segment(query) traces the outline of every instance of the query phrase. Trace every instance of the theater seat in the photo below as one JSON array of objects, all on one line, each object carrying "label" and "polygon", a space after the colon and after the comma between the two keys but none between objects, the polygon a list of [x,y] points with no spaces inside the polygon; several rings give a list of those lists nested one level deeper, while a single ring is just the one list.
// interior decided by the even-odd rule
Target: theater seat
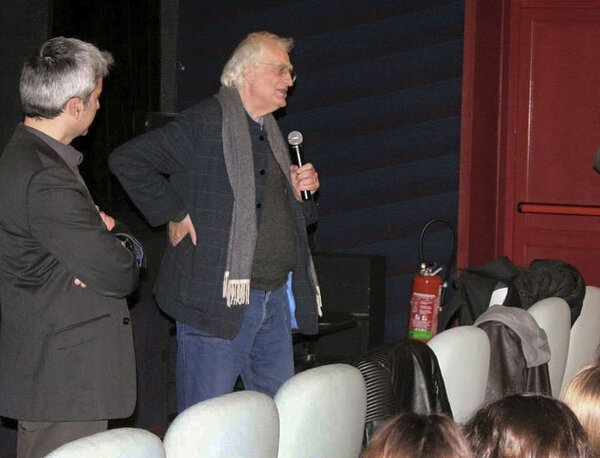
[{"label": "theater seat", "polygon": [[46,456],[46,458],[165,458],[165,450],[161,441],[157,436],[150,432],[142,429],[132,428],[119,428],[102,432],[73,441],[58,448]]},{"label": "theater seat", "polygon": [[548,365],[552,395],[555,397],[559,397],[566,365],[567,356],[569,347],[570,333],[571,313],[568,304],[564,299],[556,297],[552,297],[538,301],[527,310],[535,319],[538,324],[546,333],[551,354],[551,357]]},{"label": "theater seat", "polygon": [[477,409],[483,404],[485,396],[490,362],[490,344],[486,332],[474,326],[460,326],[443,331],[430,340],[428,344],[434,352],[437,358],[443,378],[454,419],[457,423],[465,423]]},{"label": "theater seat", "polygon": [[406,340],[399,342],[387,344],[372,350],[361,357],[357,365],[365,380],[367,397],[367,408],[365,422],[365,445],[366,447],[381,425],[394,415],[403,412],[414,412],[423,414],[434,413],[444,413],[452,418],[452,412],[449,404],[443,379],[436,357],[432,349],[425,343],[413,340]]},{"label": "theater seat", "polygon": [[571,379],[583,366],[596,362],[598,359],[598,348],[600,345],[600,288],[593,286],[587,286],[582,308],[581,313],[573,325],[570,331],[570,340],[564,376],[563,377],[561,392],[565,389]]},{"label": "theater seat", "polygon": [[167,458],[222,457],[250,457],[273,458],[277,456],[279,425],[277,409],[272,399],[261,393],[250,391],[240,391],[207,400],[190,407],[178,415],[169,427],[164,438],[164,442]]},{"label": "theater seat", "polygon": [[500,305],[493,305],[485,312],[479,316],[474,325],[485,331],[488,336],[491,346],[490,367],[487,384],[485,402],[490,403],[511,394],[524,393],[535,393],[551,396],[551,390],[548,364],[551,355],[546,334],[527,310],[517,307],[511,307]]},{"label": "theater seat", "polygon": [[364,425],[366,401],[366,394],[364,381],[360,371],[356,368],[346,364],[331,364],[303,371],[286,381],[279,390],[274,399],[279,411],[280,423],[279,458],[356,458],[360,455]]}]

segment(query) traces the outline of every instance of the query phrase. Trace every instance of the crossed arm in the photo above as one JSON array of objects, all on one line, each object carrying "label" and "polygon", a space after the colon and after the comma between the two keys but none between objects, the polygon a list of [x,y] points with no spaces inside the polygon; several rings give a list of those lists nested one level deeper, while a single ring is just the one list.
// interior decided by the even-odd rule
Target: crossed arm
[{"label": "crossed arm", "polygon": [[107,228],[115,224],[114,219],[105,214],[101,214],[89,202],[85,188],[69,170],[59,167],[45,169],[32,178],[28,188],[28,208],[31,231],[36,240],[53,255],[55,259],[73,275],[75,284],[88,287],[100,294],[113,297],[124,297],[133,291],[137,284],[137,270],[134,257]]}]

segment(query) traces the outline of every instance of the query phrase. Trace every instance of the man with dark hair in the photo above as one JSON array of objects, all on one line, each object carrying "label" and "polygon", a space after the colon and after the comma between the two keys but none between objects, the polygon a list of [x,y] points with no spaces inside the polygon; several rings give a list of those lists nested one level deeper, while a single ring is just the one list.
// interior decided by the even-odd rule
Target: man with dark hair
[{"label": "man with dark hair", "polygon": [[26,61],[21,74],[20,91],[25,120],[18,126],[0,158],[0,289],[2,316],[0,323],[0,415],[18,419],[18,458],[43,456],[64,443],[107,429],[107,419],[127,417],[133,412],[136,396],[134,352],[129,313],[125,298],[137,285],[137,260],[113,231],[117,231],[115,220],[97,209],[77,168],[83,156],[69,144],[73,139],[86,133],[98,110],[103,81],[113,60],[109,54],[77,39],[58,37],[44,43],[38,54]]},{"label": "man with dark hair", "polygon": [[[306,225],[317,220],[314,200],[302,201],[301,191],[316,192],[319,187],[318,175],[312,165],[292,166],[288,148],[272,113],[285,106],[288,90],[294,84],[295,74],[288,55],[293,41],[267,32],[251,33],[240,43],[225,66],[221,77],[222,87],[218,94],[185,111],[169,124],[135,139],[118,148],[110,157],[110,167],[134,202],[153,226],[168,223],[170,243],[164,255],[156,291],[159,306],[177,321],[177,398],[179,412],[202,400],[231,392],[239,374],[246,388],[273,396],[284,381],[294,373],[291,329],[294,318],[301,332],[316,333],[320,302],[320,294],[307,240]],[[290,289],[295,301],[295,314],[290,311]],[[291,272],[291,288],[286,287]]]}]

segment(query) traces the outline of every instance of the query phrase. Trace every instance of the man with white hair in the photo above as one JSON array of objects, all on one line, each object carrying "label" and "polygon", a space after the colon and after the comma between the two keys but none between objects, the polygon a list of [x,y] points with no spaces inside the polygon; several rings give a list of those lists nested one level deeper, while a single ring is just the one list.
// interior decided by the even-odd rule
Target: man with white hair
[{"label": "man with white hair", "polygon": [[133,413],[136,399],[135,363],[129,311],[124,297],[136,288],[138,271],[135,256],[122,244],[113,219],[97,209],[77,167],[83,156],[69,144],[74,138],[86,134],[98,110],[103,81],[113,60],[111,55],[77,39],[58,37],[45,42],[38,53],[25,62],[20,79],[20,94],[25,120],[18,127],[0,158],[0,300],[2,311],[0,326],[0,415],[18,419],[17,458],[43,456],[65,443],[107,429],[107,419],[127,417]]},{"label": "man with white hair", "polygon": [[[156,291],[159,307],[176,320],[178,345],[176,380],[179,411],[203,400],[231,392],[239,375],[246,388],[274,395],[283,382],[293,374],[292,321],[303,333],[316,334],[320,302],[318,285],[307,242],[306,225],[317,220],[314,200],[302,201],[301,191],[316,192],[319,187],[318,175],[311,163],[299,167],[291,165],[289,150],[272,113],[285,106],[289,88],[294,84],[295,74],[288,55],[293,41],[267,32],[249,34],[238,46],[225,66],[221,78],[222,86],[218,94],[186,110],[166,126],[138,137],[115,150],[109,160],[110,167],[134,202],[153,226],[168,223],[170,244],[164,254]],[[291,313],[287,284],[290,273],[296,312]]]}]

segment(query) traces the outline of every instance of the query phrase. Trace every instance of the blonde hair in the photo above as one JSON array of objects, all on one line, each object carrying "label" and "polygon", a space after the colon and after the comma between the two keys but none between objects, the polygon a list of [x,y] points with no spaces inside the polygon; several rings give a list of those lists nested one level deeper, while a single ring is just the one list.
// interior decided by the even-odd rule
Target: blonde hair
[{"label": "blonde hair", "polygon": [[280,37],[272,33],[264,31],[251,33],[238,45],[225,65],[221,77],[221,83],[223,86],[240,88],[243,82],[243,74],[246,69],[260,61],[264,54],[264,42],[271,41],[280,46],[289,53],[293,47],[293,39]]},{"label": "blonde hair", "polygon": [[562,401],[568,405],[578,418],[588,436],[589,441],[596,456],[600,456],[600,366],[596,365],[588,365],[581,369],[571,380],[562,395]]}]

